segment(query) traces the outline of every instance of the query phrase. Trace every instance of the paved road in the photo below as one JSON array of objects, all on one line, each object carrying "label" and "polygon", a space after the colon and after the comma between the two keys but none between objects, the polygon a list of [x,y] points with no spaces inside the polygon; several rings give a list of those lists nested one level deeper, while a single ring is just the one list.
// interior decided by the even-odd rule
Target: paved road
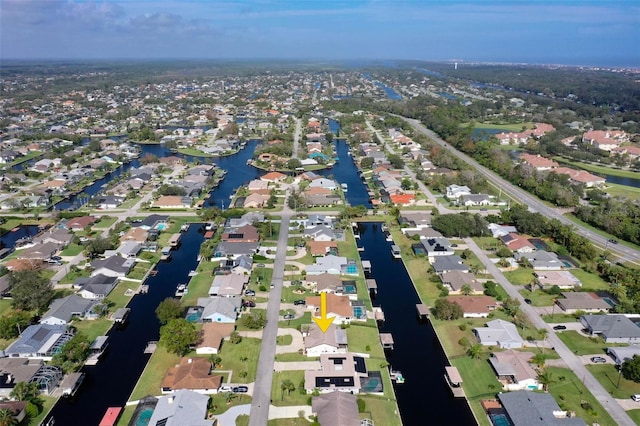
[{"label": "paved road", "polygon": [[301,136],[301,119],[297,118],[295,120],[295,128],[294,137],[293,154],[292,158],[299,158],[298,152],[300,136]]},{"label": "paved road", "polygon": [[418,131],[448,150],[454,155],[467,163],[473,167],[481,174],[495,185],[515,199],[529,206],[529,208],[538,212],[549,218],[555,218],[564,224],[572,227],[574,231],[590,240],[595,244],[610,251],[622,260],[638,264],[640,264],[640,251],[620,244],[609,244],[607,237],[604,237],[591,231],[584,227],[573,222],[564,216],[557,210],[546,205],[536,197],[529,193],[512,184],[490,170],[484,167],[468,156],[452,147],[430,130],[425,127],[417,120],[398,116],[407,122]]},{"label": "paved road", "polygon": [[276,339],[278,328],[279,313],[284,275],[285,262],[290,220],[294,213],[288,208],[285,199],[285,207],[281,214],[281,224],[272,279],[274,286],[270,291],[267,309],[267,323],[264,329],[259,360],[258,361],[257,372],[253,395],[249,426],[265,426],[269,417],[269,407],[271,399],[271,390],[276,349]]},{"label": "paved road", "polygon": [[617,402],[595,378],[583,364],[582,360],[573,353],[556,334],[549,324],[545,323],[532,306],[525,303],[524,298],[512,284],[508,281],[497,267],[477,245],[471,238],[466,238],[465,241],[469,247],[477,256],[497,282],[503,287],[510,297],[519,300],[521,304],[521,309],[531,321],[536,328],[541,329],[546,329],[548,333],[547,341],[556,351],[571,370],[575,373],[578,378],[581,378],[585,386],[602,405],[615,421],[619,425],[636,425],[624,410]]}]

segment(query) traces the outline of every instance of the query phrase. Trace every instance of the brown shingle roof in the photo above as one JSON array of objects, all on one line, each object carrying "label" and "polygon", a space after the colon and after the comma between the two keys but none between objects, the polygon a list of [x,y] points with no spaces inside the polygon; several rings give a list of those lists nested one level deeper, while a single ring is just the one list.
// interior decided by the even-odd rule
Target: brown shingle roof
[{"label": "brown shingle roof", "polygon": [[213,375],[209,375],[211,368],[211,364],[206,358],[185,358],[181,359],[180,364],[168,370],[162,383],[162,388],[175,390],[182,389],[189,389],[193,390],[200,389],[217,389],[220,387],[222,376]]},{"label": "brown shingle roof", "polygon": [[230,336],[235,329],[235,324],[231,323],[215,323],[211,322],[209,323],[204,323],[202,331],[201,330],[200,340],[197,345],[197,348],[208,347],[219,349],[223,339]]}]

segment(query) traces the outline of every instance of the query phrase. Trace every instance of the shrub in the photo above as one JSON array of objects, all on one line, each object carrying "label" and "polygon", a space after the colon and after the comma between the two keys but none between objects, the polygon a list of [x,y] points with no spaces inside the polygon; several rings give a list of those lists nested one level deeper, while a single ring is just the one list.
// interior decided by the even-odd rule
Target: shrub
[{"label": "shrub", "polygon": [[366,402],[362,399],[358,398],[357,401],[358,411],[359,413],[363,413],[365,411],[366,407]]},{"label": "shrub", "polygon": [[466,331],[467,327],[467,325],[465,324],[461,324],[458,326],[459,330],[464,331]]},{"label": "shrub", "polygon": [[264,285],[260,285],[259,287],[259,291],[262,291],[263,292],[267,290],[266,286]]}]

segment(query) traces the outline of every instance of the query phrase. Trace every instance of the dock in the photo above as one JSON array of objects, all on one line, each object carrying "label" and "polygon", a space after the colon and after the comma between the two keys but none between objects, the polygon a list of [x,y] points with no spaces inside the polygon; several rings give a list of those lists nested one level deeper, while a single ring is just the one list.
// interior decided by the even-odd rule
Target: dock
[{"label": "dock", "polygon": [[163,261],[169,260],[171,256],[171,247],[163,247],[161,251],[161,256],[160,260]]},{"label": "dock", "polygon": [[390,369],[390,376],[391,380],[397,383],[397,384],[401,384],[405,382],[405,379],[403,375],[400,371],[396,370]]},{"label": "dock", "polygon": [[159,341],[149,341],[146,346],[144,350],[144,353],[147,354],[153,354],[157,348],[158,342]]},{"label": "dock", "polygon": [[182,233],[176,233],[172,235],[169,240],[168,243],[170,247],[176,247],[179,245],[182,235]]},{"label": "dock", "polygon": [[385,349],[393,349],[394,345],[393,337],[392,337],[391,333],[380,333],[379,335],[381,344],[384,350]]},{"label": "dock", "polygon": [[459,372],[455,366],[445,366],[445,373],[444,377],[447,384],[451,390],[454,397],[465,397],[464,390],[461,385],[462,383],[462,379]]},{"label": "dock", "polygon": [[130,308],[120,308],[115,311],[115,312],[112,317],[112,318],[116,324],[123,324],[126,322],[130,312]]},{"label": "dock", "polygon": [[371,263],[369,260],[363,260],[361,261],[362,265],[364,274],[365,273],[370,273],[372,268]]},{"label": "dock", "polygon": [[397,259],[401,258],[401,248],[397,245],[393,244],[391,247],[391,252],[393,257]]},{"label": "dock", "polygon": [[366,285],[369,292],[375,295],[377,294],[377,283],[375,279],[366,279]]},{"label": "dock", "polygon": [[373,312],[374,318],[376,321],[383,322],[385,321],[385,315],[381,307],[373,307]]},{"label": "dock", "polygon": [[418,316],[420,320],[425,320],[429,319],[429,309],[426,305],[422,304],[416,304],[417,312]]},{"label": "dock", "polygon": [[102,355],[106,349],[108,345],[108,336],[98,336],[92,343],[90,347],[90,353],[84,365],[96,365]]},{"label": "dock", "polygon": [[149,285],[143,284],[137,289],[136,295],[137,294],[147,294],[149,289]]},{"label": "dock", "polygon": [[65,377],[60,385],[60,389],[62,390],[62,396],[67,397],[73,397],[84,380],[85,374],[80,372],[73,372],[75,373],[70,373]]}]

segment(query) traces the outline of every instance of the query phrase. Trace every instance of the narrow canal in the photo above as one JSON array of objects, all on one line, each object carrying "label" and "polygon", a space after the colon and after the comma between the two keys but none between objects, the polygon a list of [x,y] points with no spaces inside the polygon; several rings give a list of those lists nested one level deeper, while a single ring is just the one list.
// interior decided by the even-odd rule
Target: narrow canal
[{"label": "narrow canal", "polygon": [[112,328],[109,332],[109,347],[98,365],[84,367],[82,371],[87,375],[74,399],[60,399],[48,417],[54,417],[56,426],[89,425],[97,425],[109,406],[123,406],[129,397],[150,356],[143,352],[148,341],[159,339],[159,325],[155,315],[155,309],[162,300],[174,294],[177,284],[188,281],[188,272],[197,267],[197,257],[204,233],[202,224],[192,224],[189,229],[183,236],[179,249],[173,251],[170,261],[159,263],[157,267],[158,273],[147,280],[149,291],[146,295],[136,295],[130,303],[131,312],[126,327],[120,329]]},{"label": "narrow canal", "polygon": [[420,322],[417,317],[416,306],[420,301],[415,289],[402,261],[391,256],[391,243],[386,241],[379,223],[359,223],[359,230],[361,237],[359,245],[365,249],[361,254],[362,260],[370,260],[372,265],[371,277],[377,281],[378,291],[374,304],[381,306],[385,314],[386,321],[380,328],[381,332],[391,333],[394,340],[394,350],[388,354],[387,360],[393,368],[402,372],[406,380],[404,384],[394,385],[403,425],[448,425],[464,426],[477,424],[464,398],[453,398],[444,380],[444,367],[449,364],[433,328],[430,323]]}]

